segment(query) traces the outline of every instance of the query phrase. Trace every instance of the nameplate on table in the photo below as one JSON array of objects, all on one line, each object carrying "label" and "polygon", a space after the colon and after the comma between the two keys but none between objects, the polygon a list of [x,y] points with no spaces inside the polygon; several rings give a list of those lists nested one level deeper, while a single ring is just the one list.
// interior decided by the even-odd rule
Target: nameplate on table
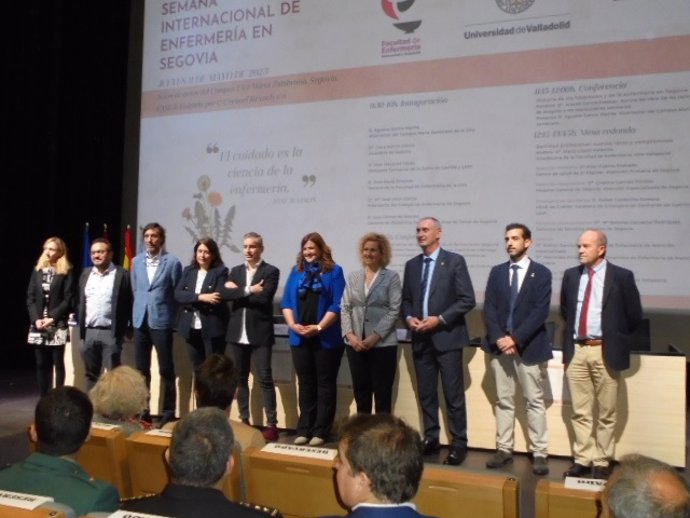
[{"label": "nameplate on table", "polygon": [[157,515],[137,512],[133,511],[119,510],[107,516],[110,518],[168,518],[161,515]]},{"label": "nameplate on table", "polygon": [[94,422],[93,421],[91,427],[95,429],[107,431],[118,430],[122,429],[119,425],[113,424]]},{"label": "nameplate on table", "polygon": [[41,505],[55,500],[51,497],[9,491],[0,490],[0,504],[12,507],[30,510],[35,509]]},{"label": "nameplate on table", "polygon": [[146,435],[171,438],[172,434],[172,430],[157,429],[153,429],[146,432],[145,433]]},{"label": "nameplate on table", "polygon": [[325,460],[333,460],[337,454],[337,450],[332,448],[305,446],[291,444],[275,443],[269,443],[261,449],[261,451],[278,454],[296,456],[314,459]]},{"label": "nameplate on table", "polygon": [[588,478],[572,477],[565,477],[564,487],[571,489],[576,489],[589,491],[596,492],[602,491],[606,482],[605,480]]}]

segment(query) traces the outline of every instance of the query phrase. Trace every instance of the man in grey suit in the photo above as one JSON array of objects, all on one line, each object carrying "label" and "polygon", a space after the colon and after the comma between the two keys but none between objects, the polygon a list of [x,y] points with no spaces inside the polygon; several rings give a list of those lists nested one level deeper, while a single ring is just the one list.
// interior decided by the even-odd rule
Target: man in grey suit
[{"label": "man in grey suit", "polygon": [[527,254],[532,242],[531,230],[525,225],[513,222],[505,228],[505,248],[511,260],[493,267],[490,273],[485,294],[484,314],[488,337],[487,343],[483,347],[491,356],[490,365],[495,381],[497,394],[495,408],[497,431],[496,437],[497,451],[487,462],[486,466],[493,469],[512,463],[513,457],[516,385],[520,385],[526,403],[530,449],[533,455],[533,473],[537,475],[548,475],[548,441],[546,411],[543,386],[546,378],[546,362],[553,357],[551,344],[545,325],[549,312],[552,288],[552,274],[548,268],[530,259]]},{"label": "man in grey suit", "polygon": [[440,449],[439,403],[437,394],[438,378],[440,374],[448,415],[448,426],[452,439],[445,464],[460,465],[467,455],[467,421],[464,389],[462,348],[470,343],[464,316],[475,307],[475,296],[465,260],[462,256],[442,249],[440,245],[442,230],[440,221],[432,217],[424,217],[418,222],[416,231],[417,241],[423,253],[409,260],[405,266],[402,301],[402,316],[412,333],[412,347],[419,399],[422,409],[424,432],[424,455],[435,453]]},{"label": "man in grey suit", "polygon": [[102,368],[110,370],[120,365],[123,341],[126,334],[131,334],[132,294],[129,275],[125,269],[112,263],[113,253],[111,244],[107,239],[98,238],[91,243],[90,254],[93,266],[83,270],[79,280],[79,306],[78,311],[81,342],[80,351],[85,368],[86,390],[90,390],[99,378]]}]

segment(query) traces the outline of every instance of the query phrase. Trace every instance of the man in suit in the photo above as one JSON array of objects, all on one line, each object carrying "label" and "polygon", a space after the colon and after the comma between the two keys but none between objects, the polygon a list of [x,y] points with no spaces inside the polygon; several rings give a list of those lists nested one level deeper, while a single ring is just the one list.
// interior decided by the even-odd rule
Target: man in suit
[{"label": "man in suit", "polygon": [[221,294],[223,298],[232,302],[232,306],[226,338],[230,345],[235,363],[239,368],[239,383],[237,395],[240,417],[245,424],[249,424],[249,394],[248,379],[252,357],[253,357],[262,391],[267,423],[263,436],[268,441],[278,440],[276,395],[271,366],[273,344],[275,343],[273,321],[273,301],[278,285],[280,272],[277,268],[262,260],[264,248],[262,236],[254,231],[244,235],[243,244],[245,263],[232,268],[229,277]]},{"label": "man in suit", "polygon": [[122,345],[125,335],[131,332],[132,295],[129,274],[125,269],[112,263],[113,254],[111,242],[104,238],[98,238],[91,243],[90,254],[93,266],[84,269],[79,280],[79,304],[78,311],[81,342],[80,351],[85,368],[86,386],[87,392],[95,385],[103,368],[110,371],[121,364]]},{"label": "man in suit", "polygon": [[0,489],[52,497],[57,502],[71,507],[79,517],[92,512],[112,513],[119,508],[119,496],[116,488],[110,484],[92,479],[78,463],[77,458],[80,449],[89,436],[93,411],[92,405],[87,395],[75,387],[63,386],[51,390],[39,400],[35,410],[35,420],[30,429],[31,439],[37,443],[37,452],[33,453],[23,461],[0,471]]},{"label": "man in suit", "polygon": [[418,433],[398,418],[386,413],[372,414],[358,414],[351,417],[342,425],[338,447],[338,457],[335,465],[337,489],[341,500],[352,511],[348,516],[352,518],[418,518],[422,517],[411,502],[417,492],[424,466],[422,441]]},{"label": "man in suit", "polygon": [[159,424],[159,428],[175,417],[176,397],[175,370],[173,360],[173,329],[177,311],[177,305],[174,298],[174,290],[181,276],[182,267],[178,259],[164,250],[165,238],[165,229],[159,223],[148,223],[143,230],[143,238],[146,249],[133,259],[131,274],[131,282],[134,296],[133,317],[136,368],[145,376],[149,388],[151,379],[151,355],[154,345],[157,353],[160,375],[163,381],[163,412]]},{"label": "man in suit", "polygon": [[161,494],[128,501],[122,505],[122,510],[179,518],[196,518],[200,516],[238,518],[265,518],[266,513],[229,501],[221,491],[225,478],[232,470],[234,462],[232,455],[234,439],[232,430],[225,414],[220,409],[208,407],[198,409],[184,416],[174,427],[169,448],[165,451],[165,457],[169,467],[171,481],[164,489]]},{"label": "man in suit", "polygon": [[[561,291],[561,314],[565,321],[563,349],[563,360],[566,366],[566,376],[572,404],[572,418],[575,440],[573,447],[574,464],[565,472],[565,476],[583,477],[591,473],[596,478],[608,478],[614,451],[614,437],[619,374],[630,366],[630,352],[633,333],[642,319],[640,296],[632,271],[616,266],[606,260],[607,238],[603,231],[590,229],[582,233],[578,241],[579,266],[565,270]],[[595,399],[599,415],[592,415]]]},{"label": "man in suit", "polygon": [[674,467],[655,459],[637,454],[627,454],[621,460],[620,466],[615,470],[607,482],[601,496],[602,518],[673,518],[690,516],[690,487],[687,480]]},{"label": "man in suit", "polygon": [[441,223],[434,217],[425,217],[418,222],[416,231],[417,241],[423,253],[408,261],[405,265],[401,313],[412,334],[412,347],[419,399],[422,409],[424,432],[424,454],[428,455],[439,452],[439,406],[437,392],[438,378],[440,374],[448,415],[448,426],[452,439],[445,464],[460,465],[467,455],[467,420],[464,388],[462,348],[470,343],[464,315],[475,307],[475,296],[465,260],[462,256],[442,249],[440,243],[442,232]]},{"label": "man in suit", "polygon": [[497,452],[485,463],[488,468],[497,468],[512,463],[512,454],[514,443],[515,396],[516,384],[520,385],[527,406],[528,432],[533,459],[533,472],[537,475],[547,475],[548,438],[543,386],[546,376],[546,362],[553,357],[551,344],[545,325],[549,312],[552,289],[552,275],[549,269],[529,258],[527,252],[532,243],[531,232],[527,226],[517,223],[506,225],[504,241],[510,261],[492,267],[485,292],[484,316],[488,336],[483,348],[491,355],[490,366],[494,377],[497,393],[495,408],[497,428]]}]

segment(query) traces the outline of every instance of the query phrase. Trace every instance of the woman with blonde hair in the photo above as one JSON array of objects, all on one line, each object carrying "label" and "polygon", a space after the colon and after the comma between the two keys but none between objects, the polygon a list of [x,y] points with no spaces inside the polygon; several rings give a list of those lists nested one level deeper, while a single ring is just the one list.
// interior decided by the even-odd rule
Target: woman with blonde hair
[{"label": "woman with blonde hair", "polygon": [[64,351],[68,336],[68,317],[74,305],[75,289],[73,268],[68,258],[65,242],[60,237],[50,237],[45,241],[40,255],[30,277],[27,290],[27,308],[30,320],[30,330],[27,342],[34,347],[36,362],[38,383],[41,396],[45,395],[52,387],[53,371],[55,371],[55,387],[63,386],[65,379]]},{"label": "woman with blonde hair", "polygon": [[148,405],[149,395],[144,376],[137,370],[126,365],[121,365],[101,375],[97,382],[89,393],[94,409],[93,422],[118,425],[126,436],[137,431],[152,429],[152,424],[139,418]]}]

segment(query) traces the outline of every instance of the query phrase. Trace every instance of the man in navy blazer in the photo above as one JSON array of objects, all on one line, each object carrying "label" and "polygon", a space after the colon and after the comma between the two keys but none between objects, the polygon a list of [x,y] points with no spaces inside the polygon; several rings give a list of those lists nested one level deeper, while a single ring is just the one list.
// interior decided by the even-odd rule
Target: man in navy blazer
[{"label": "man in navy blazer", "polygon": [[548,438],[543,386],[546,376],[546,362],[553,357],[551,344],[545,325],[549,312],[552,289],[552,275],[549,269],[529,258],[526,254],[532,242],[531,231],[527,226],[519,223],[510,223],[505,230],[505,245],[510,261],[492,267],[485,292],[484,316],[488,337],[483,347],[491,356],[490,365],[495,381],[497,393],[495,408],[497,427],[497,451],[486,463],[487,468],[497,468],[511,463],[514,444],[515,385],[520,385],[527,407],[528,432],[533,459],[533,472],[538,475],[547,475]]},{"label": "man in navy blazer", "polygon": [[440,245],[442,230],[439,220],[432,217],[424,217],[418,222],[416,232],[417,241],[423,253],[409,260],[405,266],[401,310],[402,316],[412,333],[412,347],[419,399],[422,410],[424,433],[424,454],[431,454],[439,451],[439,426],[438,378],[440,374],[448,415],[448,426],[452,439],[449,456],[445,459],[444,464],[460,465],[467,455],[467,420],[464,388],[462,348],[470,343],[464,315],[475,307],[475,295],[465,260],[462,256],[442,249]]},{"label": "man in navy blazer", "polygon": [[[582,233],[578,241],[579,266],[565,270],[561,291],[561,314],[565,321],[563,355],[573,411],[572,418],[575,440],[573,446],[574,464],[565,472],[565,476],[583,477],[591,472],[594,478],[608,478],[614,453],[614,439],[619,373],[630,367],[630,353],[634,331],[642,320],[642,310],[639,292],[632,271],[611,264],[606,260],[607,236],[602,230],[590,229]],[[598,407],[598,416],[592,415],[595,399]]]},{"label": "man in navy blazer", "polygon": [[278,287],[280,271],[261,259],[264,248],[262,235],[251,231],[243,236],[243,247],[245,262],[232,268],[226,284],[221,293],[224,299],[232,301],[232,307],[226,338],[230,345],[234,360],[239,369],[239,380],[237,395],[240,417],[245,424],[249,424],[249,395],[248,378],[253,355],[262,392],[267,422],[267,426],[263,433],[265,440],[274,441],[279,438],[277,426],[277,409],[275,387],[272,375],[272,349],[275,342],[273,320],[273,300]]},{"label": "man in navy blazer", "polygon": [[148,223],[143,230],[143,238],[146,249],[133,259],[131,274],[131,282],[134,296],[133,317],[136,368],[145,376],[149,388],[151,379],[151,348],[155,346],[159,364],[159,372],[163,382],[163,412],[159,423],[161,427],[175,417],[176,397],[175,370],[173,360],[173,329],[177,313],[177,304],[174,298],[174,290],[181,277],[182,267],[178,259],[164,250],[165,238],[165,230],[159,223]]}]

